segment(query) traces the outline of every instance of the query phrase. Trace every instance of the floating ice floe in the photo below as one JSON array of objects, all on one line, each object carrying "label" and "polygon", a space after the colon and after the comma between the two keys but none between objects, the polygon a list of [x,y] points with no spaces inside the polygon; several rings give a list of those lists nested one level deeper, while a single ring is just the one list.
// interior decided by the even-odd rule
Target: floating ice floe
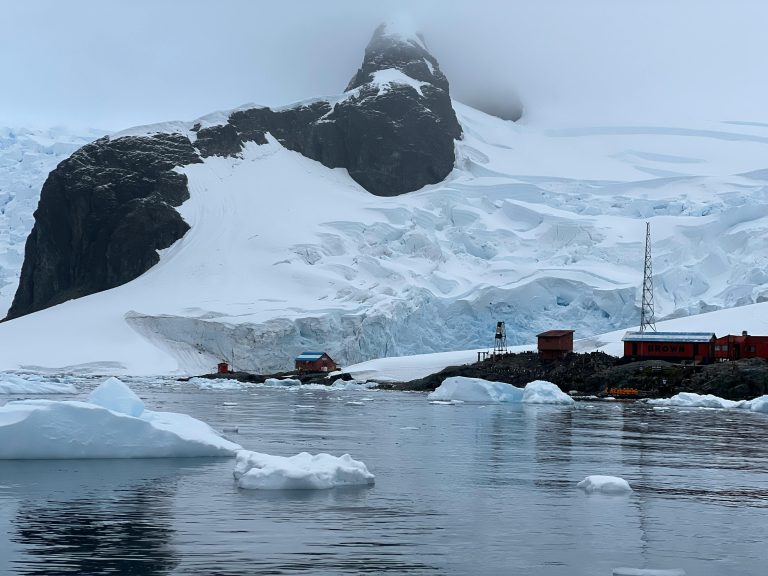
[{"label": "floating ice floe", "polygon": [[666,399],[652,399],[647,402],[653,406],[697,408],[728,409],[738,409],[764,413],[768,414],[768,395],[761,396],[751,400],[732,401],[709,394],[703,395],[695,393],[681,392],[670,398]]},{"label": "floating ice floe", "polygon": [[602,475],[592,475],[587,477],[576,486],[588,493],[592,493],[597,492],[605,494],[624,494],[632,491],[631,485],[624,479],[619,477]]},{"label": "floating ice floe", "polygon": [[227,379],[221,378],[213,379],[196,377],[190,379],[188,383],[204,390],[240,390],[244,387],[243,383],[233,379]]},{"label": "floating ice floe", "polygon": [[356,379],[345,381],[337,378],[330,387],[336,390],[369,390],[377,386],[377,382],[373,381],[359,380],[354,380]]},{"label": "floating ice floe", "polygon": [[289,378],[285,378],[281,379],[277,378],[267,378],[264,382],[264,386],[269,387],[290,387],[299,386],[303,383],[299,379]]},{"label": "floating ice floe", "polygon": [[686,571],[682,569],[647,569],[624,567],[620,567],[618,568],[614,568],[612,572],[613,576],[686,576]]},{"label": "floating ice floe", "polygon": [[265,388],[271,388],[291,390],[326,390],[345,391],[368,390],[377,386],[377,382],[361,380],[346,380],[337,379],[331,384],[308,383],[304,384],[297,378],[268,378],[262,383],[246,383],[231,379],[213,379],[196,377],[190,379],[188,383],[204,390],[237,390]]},{"label": "floating ice floe", "polygon": [[550,382],[539,380],[528,383],[523,389],[506,383],[488,381],[483,379],[462,377],[452,377],[446,379],[437,389],[428,395],[428,399],[433,401],[452,402],[460,401],[465,402],[473,402],[547,404],[569,405],[574,404],[574,400],[562,391],[554,384]]},{"label": "floating ice floe", "polygon": [[280,490],[303,489],[325,489],[339,486],[362,485],[373,485],[375,476],[367,470],[365,463],[353,459],[347,454],[337,457],[323,453],[312,455],[305,452],[289,457],[275,456],[241,449],[237,454],[234,476],[238,487],[248,489]]},{"label": "floating ice floe", "polygon": [[116,378],[109,378],[92,392],[88,402],[78,401],[31,400],[10,402],[0,408],[0,459],[141,458],[227,456],[233,455],[242,447],[223,438],[205,423],[185,414],[145,410],[142,401],[124,384]]},{"label": "floating ice floe", "polygon": [[29,374],[21,375],[5,373],[0,373],[0,394],[73,394],[77,392],[76,386],[68,382],[60,382],[55,380],[47,379],[40,375]]}]

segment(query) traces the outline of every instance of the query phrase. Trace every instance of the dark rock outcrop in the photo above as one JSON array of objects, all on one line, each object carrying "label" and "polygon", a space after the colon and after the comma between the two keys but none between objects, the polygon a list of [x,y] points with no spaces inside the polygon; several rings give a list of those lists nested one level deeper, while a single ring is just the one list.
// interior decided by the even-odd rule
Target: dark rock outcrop
[{"label": "dark rock outcrop", "polygon": [[442,181],[454,166],[454,140],[463,135],[451,104],[448,82],[420,39],[388,34],[384,25],[377,29],[365,53],[364,62],[341,97],[278,110],[262,107],[234,111],[223,125],[202,126],[201,122],[188,128],[194,142],[185,133],[161,134],[101,139],[80,149],[51,173],[43,187],[33,230],[27,242],[20,284],[6,319],[15,318],[72,299],[124,284],[145,272],[158,261],[157,250],[170,246],[189,229],[175,209],[188,197],[186,177],[172,169],[213,156],[238,156],[246,142],[266,145],[268,133],[285,147],[332,168],[346,168],[352,178],[374,195],[394,196]]},{"label": "dark rock outcrop", "polygon": [[80,149],[51,172],[43,186],[33,229],[27,240],[20,284],[6,319],[10,319],[75,298],[117,286],[136,278],[159,260],[156,250],[166,248],[182,237],[189,227],[174,208],[189,197],[186,176],[173,171],[173,167],[199,162],[199,157],[188,139],[177,134],[160,134],[146,137],[102,138]]},{"label": "dark rock outcrop", "polygon": [[435,59],[424,47],[420,39],[410,40],[387,34],[385,26],[380,26],[366,49],[363,64],[350,82],[344,95],[333,104],[323,100],[286,110],[274,111],[268,108],[256,108],[233,112],[225,126],[199,129],[196,144],[203,156],[237,154],[245,141],[264,143],[268,132],[285,147],[332,168],[346,168],[352,178],[371,193],[381,196],[397,196],[441,181],[452,171],[455,159],[454,140],[461,137],[462,131],[451,104],[448,82]]}]

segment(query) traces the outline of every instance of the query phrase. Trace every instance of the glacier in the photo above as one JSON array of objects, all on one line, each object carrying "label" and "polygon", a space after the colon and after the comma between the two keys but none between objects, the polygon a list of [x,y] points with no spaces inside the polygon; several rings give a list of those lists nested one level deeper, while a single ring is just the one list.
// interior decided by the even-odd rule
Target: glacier
[{"label": "glacier", "polygon": [[[185,237],[161,253],[160,263],[131,283],[1,324],[0,370],[112,366],[110,373],[165,374],[209,372],[223,358],[239,369],[269,372],[291,368],[293,356],[305,349],[324,349],[343,366],[377,358],[483,348],[492,343],[494,322],[505,319],[509,344],[531,344],[536,333],[553,328],[574,328],[581,349],[614,347],[619,338],[597,336],[637,325],[645,222],[652,222],[656,317],[688,322],[697,314],[768,301],[768,256],[762,248],[768,223],[768,126],[757,123],[708,122],[682,126],[610,126],[560,127],[509,123],[453,102],[465,137],[456,143],[456,166],[446,181],[394,199],[370,196],[341,169],[330,169],[287,150],[273,140],[262,146],[249,145],[238,158],[210,157],[201,164],[177,168],[189,177],[190,199],[178,209],[192,228]],[[761,330],[734,324],[732,332]]]},{"label": "glacier", "polygon": [[76,130],[60,127],[45,129],[14,128],[0,125],[0,316],[4,317],[10,305],[19,282],[19,276],[24,256],[24,245],[34,223],[33,214],[38,202],[42,185],[51,170],[61,161],[82,146],[103,135],[101,131],[90,129]]}]

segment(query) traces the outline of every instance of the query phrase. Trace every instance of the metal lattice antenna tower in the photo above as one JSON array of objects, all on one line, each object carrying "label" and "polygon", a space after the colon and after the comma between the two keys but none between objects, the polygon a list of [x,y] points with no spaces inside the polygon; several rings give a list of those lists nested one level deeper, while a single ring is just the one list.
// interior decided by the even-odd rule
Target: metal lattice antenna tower
[{"label": "metal lattice antenna tower", "polygon": [[645,251],[644,274],[642,293],[642,305],[641,310],[640,333],[645,332],[647,327],[656,333],[654,306],[653,297],[652,262],[651,251],[650,223],[646,222],[646,240]]},{"label": "metal lattice antenna tower", "polygon": [[495,339],[494,353],[499,354],[503,354],[507,352],[506,334],[505,325],[504,321],[498,321],[496,326]]}]

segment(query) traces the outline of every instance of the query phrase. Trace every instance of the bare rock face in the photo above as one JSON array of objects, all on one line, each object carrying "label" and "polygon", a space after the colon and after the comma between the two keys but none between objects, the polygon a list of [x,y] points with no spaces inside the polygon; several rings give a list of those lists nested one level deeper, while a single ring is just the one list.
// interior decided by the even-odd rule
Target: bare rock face
[{"label": "bare rock face", "polygon": [[81,148],[51,172],[43,186],[32,232],[27,240],[20,284],[6,319],[13,318],[75,298],[124,284],[142,274],[160,260],[156,250],[166,248],[183,236],[189,227],[174,208],[189,197],[186,176],[173,171],[175,166],[201,162],[190,140],[177,134],[160,134],[149,137],[102,138]]},{"label": "bare rock face", "polygon": [[232,112],[224,124],[204,127],[199,122],[183,133],[154,133],[143,136],[105,137],[80,149],[51,172],[43,187],[33,229],[27,241],[20,284],[6,319],[11,319],[76,298],[125,284],[141,275],[160,260],[156,251],[170,246],[190,229],[175,209],[189,197],[186,178],[173,168],[203,161],[208,156],[236,156],[247,141],[265,145],[268,133],[285,147],[332,168],[346,168],[353,179],[375,196],[397,196],[443,180],[454,169],[454,141],[463,135],[451,104],[448,82],[420,37],[397,35],[380,26],[366,49],[363,63],[341,97],[279,110],[261,107]]},{"label": "bare rock face", "polygon": [[260,108],[234,112],[226,125],[198,130],[197,145],[203,155],[232,155],[240,151],[243,141],[265,142],[266,133],[270,133],[284,146],[332,168],[346,168],[352,178],[371,193],[381,196],[397,196],[441,181],[454,169],[454,141],[463,135],[451,104],[448,82],[440,70],[437,60],[426,50],[422,39],[389,33],[383,24],[376,31],[366,50],[363,63],[350,82],[344,94],[333,103],[324,100],[282,111]]}]

